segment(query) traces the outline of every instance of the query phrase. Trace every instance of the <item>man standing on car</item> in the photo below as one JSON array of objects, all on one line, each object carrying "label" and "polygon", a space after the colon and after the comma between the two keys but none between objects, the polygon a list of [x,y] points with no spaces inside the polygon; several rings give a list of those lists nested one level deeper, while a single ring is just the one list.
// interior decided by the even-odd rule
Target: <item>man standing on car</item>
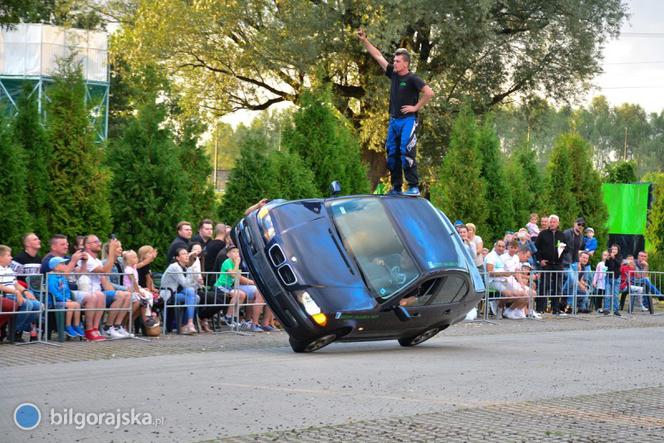
[{"label": "man standing on car", "polygon": [[[369,53],[385,72],[385,74],[391,81],[389,110],[390,116],[386,145],[387,153],[387,166],[390,171],[392,188],[389,195],[402,195],[402,170],[408,184],[408,190],[403,194],[413,196],[420,196],[416,159],[416,144],[417,112],[428,103],[434,94],[430,87],[418,76],[409,71],[410,55],[406,49],[400,48],[395,51],[392,63],[388,63],[379,50],[369,42],[364,29],[359,29],[357,33],[358,37]],[[420,99],[419,95],[420,91],[423,95]]]}]

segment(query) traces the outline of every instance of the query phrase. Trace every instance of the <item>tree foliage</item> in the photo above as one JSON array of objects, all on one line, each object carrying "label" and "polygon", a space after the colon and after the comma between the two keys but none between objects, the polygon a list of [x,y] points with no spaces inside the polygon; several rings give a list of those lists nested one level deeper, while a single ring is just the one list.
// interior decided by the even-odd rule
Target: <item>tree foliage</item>
[{"label": "tree foliage", "polygon": [[478,132],[474,115],[469,107],[465,107],[458,115],[453,127],[449,149],[441,164],[437,174],[437,181],[431,186],[431,202],[452,218],[459,218],[466,222],[471,222],[477,225],[479,229],[484,226],[489,214],[489,210],[486,199],[486,183],[480,176],[482,168],[482,160],[478,148]]},{"label": "tree foliage", "polygon": [[347,194],[366,193],[370,189],[360,157],[360,148],[345,120],[331,105],[329,93],[321,90],[301,95],[300,109],[293,114],[293,125],[284,131],[282,142],[285,148],[291,152],[298,154],[312,171],[319,194],[326,194],[332,181],[337,180],[341,183],[343,192]]},{"label": "tree foliage", "polygon": [[604,172],[604,181],[608,183],[633,183],[637,181],[636,170],[636,162],[632,161],[618,161],[606,165]]},{"label": "tree foliage", "polygon": [[560,227],[570,226],[573,221],[580,215],[579,210],[575,196],[572,190],[574,186],[574,177],[572,171],[572,165],[574,160],[570,155],[570,151],[567,144],[571,142],[572,135],[567,134],[559,137],[556,142],[551,153],[550,160],[546,170],[545,206],[549,214],[554,213],[560,217]]},{"label": "tree foliage", "polygon": [[15,141],[9,119],[5,117],[5,112],[0,111],[0,190],[0,204],[2,208],[3,231],[1,237],[1,242],[17,250],[22,248],[21,238],[31,225],[27,210],[26,179],[26,156],[20,145]]},{"label": "tree foliage", "polygon": [[[251,0],[239,4],[233,1],[207,2],[189,2],[166,0],[139,0],[137,9],[119,18],[124,21],[123,31],[114,38],[113,50],[125,54],[130,67],[159,62],[177,82],[189,108],[195,111],[221,115],[236,109],[262,110],[282,101],[297,102],[302,92],[320,78],[333,82],[335,106],[349,118],[360,132],[365,156],[372,160],[371,176],[373,181],[385,171],[382,150],[387,104],[387,82],[375,63],[356,40],[355,29],[363,25],[373,43],[388,55],[398,47],[406,47],[413,52],[413,67],[439,94],[424,114],[432,115],[424,121],[425,134],[420,151],[438,160],[446,143],[451,121],[446,115],[456,110],[460,102],[470,100],[475,110],[482,112],[516,94],[528,95],[535,93],[558,99],[567,100],[578,95],[587,81],[600,71],[601,48],[608,38],[616,36],[626,16],[626,6],[621,0],[555,0],[546,2],[484,1],[469,7],[466,1],[447,1],[444,8],[432,8],[431,3],[418,0],[398,1],[313,2],[305,0],[274,2]],[[369,155],[371,149],[382,154]]]},{"label": "tree foliage", "polygon": [[512,188],[507,182],[503,162],[503,157],[500,151],[500,143],[495,132],[493,119],[488,115],[478,130],[478,151],[480,155],[481,169],[481,176],[486,183],[486,200],[488,208],[488,214],[486,223],[484,227],[484,231],[487,238],[497,238],[514,225],[514,220]]},{"label": "tree foliage", "polygon": [[85,102],[85,87],[80,66],[74,64],[71,57],[60,62],[59,72],[54,78],[54,84],[49,90],[50,101],[47,106],[48,137],[53,149],[53,155],[49,170],[50,187],[49,206],[49,232],[65,234],[70,237],[90,232],[100,235],[108,235],[111,228],[111,213],[109,203],[109,172],[101,163],[103,156],[102,148],[95,143],[95,135],[88,118],[89,112]]},{"label": "tree foliage", "polygon": [[189,219],[192,213],[190,202],[191,194],[187,174],[183,171],[179,159],[179,149],[173,140],[170,128],[163,125],[165,110],[152,102],[142,106],[137,114],[129,121],[121,137],[111,142],[108,148],[106,161],[113,173],[111,191],[111,203],[114,216],[114,229],[125,244],[137,248],[146,244],[152,245],[163,251],[167,250],[170,241],[174,235],[176,225],[179,221]]},{"label": "tree foliage", "polygon": [[658,270],[664,268],[664,173],[659,172],[649,174],[644,177],[644,181],[648,181],[652,183],[653,189],[653,202],[648,214],[648,225],[646,231],[647,248],[649,253],[649,263],[651,270]]}]

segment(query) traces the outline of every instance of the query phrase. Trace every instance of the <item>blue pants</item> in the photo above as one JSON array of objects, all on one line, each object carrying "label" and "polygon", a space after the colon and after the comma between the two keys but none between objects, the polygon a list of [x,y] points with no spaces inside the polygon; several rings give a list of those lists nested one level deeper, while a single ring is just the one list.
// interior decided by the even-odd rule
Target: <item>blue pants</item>
[{"label": "blue pants", "polygon": [[573,303],[573,294],[577,292],[578,284],[578,263],[571,263],[567,268],[565,274],[565,281],[562,288],[562,294],[567,295],[567,305],[572,307]]},{"label": "blue pants", "polygon": [[[38,311],[40,311],[40,301],[29,299],[24,296],[24,303],[18,307],[18,312],[23,312],[28,314],[16,314],[15,327],[16,332],[31,331],[31,324],[38,321]],[[7,298],[16,302],[16,299],[14,295],[6,295]]]},{"label": "blue pants", "polygon": [[652,295],[653,294],[658,296],[662,296],[661,291],[654,285],[652,283],[648,277],[641,278],[636,278],[633,283],[638,286],[642,286],[644,289],[646,294]]},{"label": "blue pants", "polygon": [[175,294],[175,303],[180,304],[191,305],[186,307],[185,314],[184,313],[183,323],[185,323],[189,320],[194,318],[195,310],[199,297],[198,297],[194,288],[184,288],[183,292],[179,292]]},{"label": "blue pants", "polygon": [[619,300],[620,286],[621,278],[610,279],[607,275],[606,284],[606,293],[604,301],[604,310],[610,312],[612,307],[614,312],[619,311]]},{"label": "blue pants", "polygon": [[416,134],[417,122],[416,116],[410,116],[399,118],[390,117],[386,144],[387,156],[387,166],[390,172],[391,178],[392,188],[396,190],[400,191],[403,183],[402,172],[405,177],[409,187],[416,187],[419,183],[417,172],[416,155],[416,148],[417,138]]}]

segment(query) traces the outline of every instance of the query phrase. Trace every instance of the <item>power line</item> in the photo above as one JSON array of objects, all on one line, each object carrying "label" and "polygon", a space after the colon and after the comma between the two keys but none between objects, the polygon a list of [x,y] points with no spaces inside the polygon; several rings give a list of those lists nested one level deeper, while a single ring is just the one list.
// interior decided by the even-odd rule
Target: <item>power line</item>
[{"label": "power line", "polygon": [[611,62],[603,63],[606,65],[630,65],[651,64],[664,64],[664,61],[639,61],[635,62]]},{"label": "power line", "polygon": [[664,85],[656,85],[652,86],[609,86],[605,87],[599,86],[595,87],[598,89],[663,89]]}]

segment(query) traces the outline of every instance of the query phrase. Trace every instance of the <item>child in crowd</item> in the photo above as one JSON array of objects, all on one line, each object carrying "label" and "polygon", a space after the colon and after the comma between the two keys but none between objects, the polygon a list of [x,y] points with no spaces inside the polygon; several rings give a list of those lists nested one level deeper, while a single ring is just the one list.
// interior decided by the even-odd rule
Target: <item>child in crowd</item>
[{"label": "child in crowd", "polygon": [[596,238],[594,238],[595,233],[593,227],[587,227],[585,230],[585,243],[586,247],[585,250],[591,257],[598,248],[598,243]]},{"label": "child in crowd", "polygon": [[605,262],[609,255],[609,252],[606,250],[602,252],[601,261],[597,264],[596,269],[593,276],[592,285],[595,290],[596,297],[594,297],[594,303],[598,313],[603,313],[602,304],[603,298],[605,294],[606,284],[606,272],[607,268]]},{"label": "child in crowd", "polygon": [[[57,309],[66,309],[65,322],[65,334],[72,338],[85,336],[84,330],[80,323],[81,313],[81,305],[77,302],[72,300],[72,295],[67,278],[62,274],[48,274],[48,286],[49,294],[53,295],[54,303],[49,307],[54,307]],[[49,262],[49,266],[52,271],[62,273],[66,271],[66,259],[59,257],[52,257]]]},{"label": "child in crowd", "polygon": [[527,231],[528,229],[528,234],[533,242],[534,241],[538,236],[540,232],[540,229],[538,225],[539,219],[539,217],[537,213],[531,213],[529,221],[526,225]]},{"label": "child in crowd", "polygon": [[634,297],[638,300],[641,311],[645,311],[649,310],[643,305],[643,294],[644,290],[643,287],[634,285],[634,280],[636,269],[633,255],[627,255],[625,262],[620,266],[621,278],[621,283],[620,287],[621,297],[621,309],[624,304],[625,299],[629,294],[630,304],[633,308],[634,302]]},{"label": "child in crowd", "polygon": [[139,262],[137,253],[133,250],[123,251],[124,274],[123,277],[123,286],[132,291],[138,299],[144,324],[148,328],[156,326],[159,323],[153,318],[152,311],[152,307],[154,302],[154,298],[152,293],[146,289],[139,286],[138,279],[138,273],[136,266]]}]

